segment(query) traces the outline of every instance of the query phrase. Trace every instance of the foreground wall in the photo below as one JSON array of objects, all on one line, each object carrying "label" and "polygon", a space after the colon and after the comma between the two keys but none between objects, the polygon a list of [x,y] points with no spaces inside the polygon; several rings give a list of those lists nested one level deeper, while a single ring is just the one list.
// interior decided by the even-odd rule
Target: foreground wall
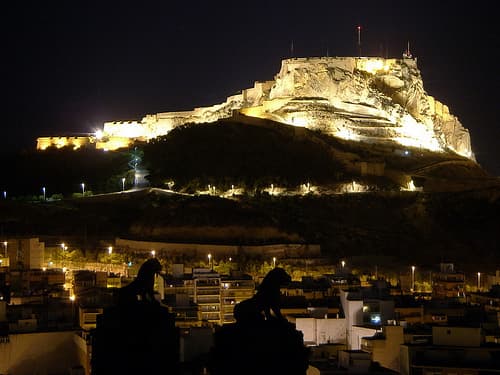
[{"label": "foreground wall", "polygon": [[0,374],[19,375],[46,374],[69,374],[71,369],[75,369],[81,366],[82,372],[86,365],[85,360],[86,354],[81,352],[81,348],[77,342],[79,338],[74,331],[67,331],[65,332],[53,332],[10,334],[7,341],[0,341]]}]

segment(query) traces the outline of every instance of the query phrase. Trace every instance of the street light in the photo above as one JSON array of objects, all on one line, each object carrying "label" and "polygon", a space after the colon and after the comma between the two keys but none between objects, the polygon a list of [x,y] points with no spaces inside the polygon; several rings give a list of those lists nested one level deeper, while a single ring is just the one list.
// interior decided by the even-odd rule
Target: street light
[{"label": "street light", "polygon": [[212,256],[210,253],[206,256],[208,257],[209,266],[212,270],[213,269],[213,265],[211,261]]},{"label": "street light", "polygon": [[108,248],[108,254],[111,255],[113,250],[113,248],[114,247],[110,246]]},{"label": "street light", "polygon": [[82,192],[82,196],[86,195],[85,194],[85,183],[81,183]]},{"label": "street light", "polygon": [[4,257],[7,257],[7,250],[8,242],[6,241],[3,242],[4,248]]},{"label": "street light", "polygon": [[477,272],[477,287],[478,291],[480,291],[481,285],[481,272]]},{"label": "street light", "polygon": [[273,268],[277,267],[276,266],[276,257],[273,257]]},{"label": "street light", "polygon": [[414,278],[415,270],[416,267],[415,266],[411,266],[412,275],[411,282],[411,292],[415,291],[414,290],[415,284],[415,276]]},{"label": "street light", "polygon": [[44,202],[46,199],[46,188],[44,187],[42,187],[43,197]]},{"label": "street light", "polygon": [[344,268],[346,263],[343,259],[341,262],[342,272]]},{"label": "street light", "polygon": [[154,251],[156,250],[152,250],[151,253],[152,257],[155,257],[156,252]]},{"label": "street light", "polygon": [[124,191],[125,185],[125,178],[124,177],[121,179],[122,183],[122,191]]}]

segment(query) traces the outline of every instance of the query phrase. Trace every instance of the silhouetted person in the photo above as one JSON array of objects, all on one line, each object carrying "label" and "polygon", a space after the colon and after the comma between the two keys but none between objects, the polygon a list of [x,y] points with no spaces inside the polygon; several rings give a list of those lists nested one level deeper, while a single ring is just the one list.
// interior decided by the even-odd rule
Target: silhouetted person
[{"label": "silhouetted person", "polygon": [[280,308],[280,288],[290,282],[290,277],[282,268],[275,268],[267,274],[263,281],[259,286],[256,294],[251,298],[241,302],[235,306],[236,323],[225,325],[215,332],[209,367],[211,375],[231,375],[236,374],[243,375],[258,374],[265,375],[272,374],[305,375],[309,364],[309,353],[303,342],[303,336],[301,332],[296,330],[294,325],[290,323],[282,316]]},{"label": "silhouetted person", "polygon": [[167,308],[154,298],[154,281],[155,275],[161,273],[161,265],[157,259],[153,258],[146,261],[141,267],[136,278],[128,285],[118,290],[117,302],[115,306],[106,309],[104,313],[98,316],[97,327],[93,334],[92,347],[92,375],[131,374],[148,374],[179,374],[179,350],[178,331],[175,326],[175,319],[173,314],[169,313]]}]

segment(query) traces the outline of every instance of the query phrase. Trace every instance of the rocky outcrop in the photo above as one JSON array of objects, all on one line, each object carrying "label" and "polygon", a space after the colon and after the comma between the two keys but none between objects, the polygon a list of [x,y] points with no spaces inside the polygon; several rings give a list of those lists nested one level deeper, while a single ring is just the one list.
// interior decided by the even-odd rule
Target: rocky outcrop
[{"label": "rocky outcrop", "polygon": [[296,58],[283,60],[280,70],[273,80],[255,83],[254,87],[230,97],[223,103],[208,107],[196,108],[192,111],[160,113],[146,116],[139,122],[112,122],[104,124],[104,136],[111,142],[113,138],[148,139],[163,135],[181,124],[212,122],[232,116],[235,111],[248,116],[269,119],[287,124],[319,130],[328,134],[345,139],[378,143],[394,142],[401,145],[423,148],[435,151],[450,150],[467,157],[473,159],[469,134],[456,117],[450,114],[448,107],[427,94],[415,59],[409,58],[397,59],[342,57],[317,57],[313,58]]}]

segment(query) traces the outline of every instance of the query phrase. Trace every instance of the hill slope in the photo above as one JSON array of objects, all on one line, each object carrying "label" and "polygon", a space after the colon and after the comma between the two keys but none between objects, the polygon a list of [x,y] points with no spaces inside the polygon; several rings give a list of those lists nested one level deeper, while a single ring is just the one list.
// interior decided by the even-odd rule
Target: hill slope
[{"label": "hill slope", "polygon": [[225,189],[232,185],[244,185],[247,189],[262,188],[272,183],[292,187],[309,182],[313,184],[334,188],[353,181],[366,184],[373,190],[392,190],[407,186],[412,179],[427,191],[442,191],[459,190],[498,185],[498,179],[491,178],[476,162],[451,152],[434,152],[402,146],[395,143],[378,144],[346,141],[312,130],[239,115],[230,119],[208,124],[188,125],[176,128],[167,135],[156,139],[145,145],[144,154],[150,173],[149,178],[154,186],[165,187],[165,181],[173,180],[177,190],[193,191],[215,184]]}]

